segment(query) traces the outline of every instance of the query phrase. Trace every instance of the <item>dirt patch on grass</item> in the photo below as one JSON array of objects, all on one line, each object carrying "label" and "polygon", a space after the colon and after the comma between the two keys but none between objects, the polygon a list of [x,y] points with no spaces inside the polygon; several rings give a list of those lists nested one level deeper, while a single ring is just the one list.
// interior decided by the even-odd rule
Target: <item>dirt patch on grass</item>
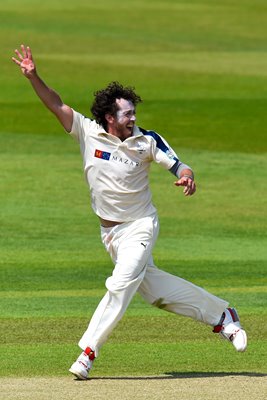
[{"label": "dirt patch on grass", "polygon": [[230,400],[240,398],[243,400],[266,400],[267,396],[267,376],[262,376],[255,374],[231,375],[219,376],[215,374],[214,376],[169,376],[147,377],[95,378],[85,381],[78,381],[71,378],[73,377],[43,378],[1,378],[1,383],[0,400],[43,400],[83,400],[88,399],[99,400],[114,399],[137,400],[141,399],[160,400],[213,400],[220,397]]}]

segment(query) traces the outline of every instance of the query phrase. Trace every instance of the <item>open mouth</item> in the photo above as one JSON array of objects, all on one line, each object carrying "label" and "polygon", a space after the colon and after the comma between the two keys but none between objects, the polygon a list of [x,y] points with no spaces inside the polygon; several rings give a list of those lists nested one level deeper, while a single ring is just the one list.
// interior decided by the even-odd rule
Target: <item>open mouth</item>
[{"label": "open mouth", "polygon": [[134,125],[127,125],[126,127],[131,133],[133,130]]}]

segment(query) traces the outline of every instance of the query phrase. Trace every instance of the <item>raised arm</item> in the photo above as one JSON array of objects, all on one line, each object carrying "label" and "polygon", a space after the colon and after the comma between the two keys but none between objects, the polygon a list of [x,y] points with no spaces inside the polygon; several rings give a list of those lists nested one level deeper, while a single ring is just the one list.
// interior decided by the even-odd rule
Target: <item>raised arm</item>
[{"label": "raised arm", "polygon": [[63,103],[59,95],[52,89],[48,87],[38,75],[34,61],[32,55],[30,47],[26,47],[23,45],[21,45],[21,51],[15,50],[17,58],[12,57],[13,62],[17,64],[20,68],[22,73],[25,77],[29,79],[33,88],[38,96],[44,104],[58,119],[65,129],[69,132],[71,131],[73,119],[73,112],[70,107]]}]

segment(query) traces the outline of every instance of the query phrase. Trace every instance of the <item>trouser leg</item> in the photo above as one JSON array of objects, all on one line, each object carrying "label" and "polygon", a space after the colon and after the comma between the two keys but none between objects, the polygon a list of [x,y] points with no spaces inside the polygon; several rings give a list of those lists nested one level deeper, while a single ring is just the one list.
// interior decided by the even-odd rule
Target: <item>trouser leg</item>
[{"label": "trouser leg", "polygon": [[164,310],[190,317],[194,319],[213,326],[217,325],[223,312],[228,306],[229,303],[211,294],[202,288],[197,286],[190,282],[161,270],[154,266],[152,256],[148,263],[143,281],[139,287],[138,291],[144,299],[153,305]]},{"label": "trouser leg", "polygon": [[125,312],[133,296],[136,292],[145,275],[147,261],[151,254],[152,247],[154,242],[154,227],[151,218],[142,219],[129,224],[125,224],[125,227],[120,226],[108,232],[109,237],[105,237],[104,242],[115,262],[115,267],[111,276],[106,281],[107,292],[99,304],[89,324],[88,328],[79,342],[79,346],[83,349],[89,347],[94,350],[97,357],[100,348],[104,343]]},{"label": "trouser leg", "polygon": [[[90,322],[88,328],[79,342],[79,346],[83,349],[87,347],[94,349],[96,357],[100,349],[107,339],[109,335],[117,324],[124,314],[131,300],[142,280],[145,272],[144,269],[127,285],[127,287],[119,289],[114,288],[110,288],[102,299],[94,313]],[[110,286],[108,283],[107,288]]]}]

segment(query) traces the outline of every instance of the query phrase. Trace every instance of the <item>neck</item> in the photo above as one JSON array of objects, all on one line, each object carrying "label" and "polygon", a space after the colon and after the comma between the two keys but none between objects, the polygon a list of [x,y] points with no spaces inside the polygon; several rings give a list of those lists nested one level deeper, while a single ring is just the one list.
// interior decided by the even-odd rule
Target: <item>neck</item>
[{"label": "neck", "polygon": [[132,133],[131,132],[127,133],[129,132],[124,133],[126,132],[121,132],[116,129],[114,129],[111,127],[109,127],[107,131],[108,131],[108,133],[112,135],[117,137],[118,138],[122,141],[123,141],[132,136]]}]

